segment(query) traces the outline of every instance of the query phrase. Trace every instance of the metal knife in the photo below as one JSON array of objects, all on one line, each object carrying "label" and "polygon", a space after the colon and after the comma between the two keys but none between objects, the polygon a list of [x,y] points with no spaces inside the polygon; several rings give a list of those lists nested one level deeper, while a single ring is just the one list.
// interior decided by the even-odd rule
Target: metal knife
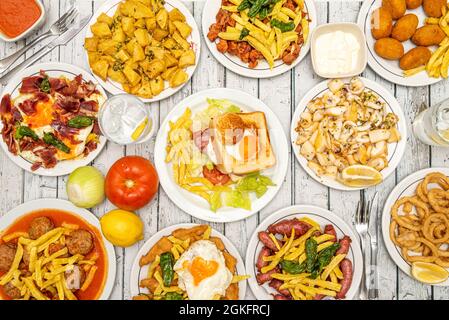
[{"label": "metal knife", "polygon": [[[377,259],[378,251],[379,227],[379,217],[378,196],[378,192],[376,192],[371,204],[370,213],[368,232],[370,239],[371,252],[370,259],[370,266],[368,284],[367,283],[368,291],[368,300],[375,300],[379,298],[379,287],[378,272]],[[370,232],[371,226],[374,226],[374,233]]]},{"label": "metal knife", "polygon": [[52,41],[43,48],[36,52],[31,56],[13,68],[8,71],[0,77],[0,83],[4,85],[19,71],[27,67],[35,62],[50,52],[58,46],[67,44],[70,40],[76,36],[87,24],[89,22],[92,15],[89,15],[82,18],[76,27],[70,29]]}]

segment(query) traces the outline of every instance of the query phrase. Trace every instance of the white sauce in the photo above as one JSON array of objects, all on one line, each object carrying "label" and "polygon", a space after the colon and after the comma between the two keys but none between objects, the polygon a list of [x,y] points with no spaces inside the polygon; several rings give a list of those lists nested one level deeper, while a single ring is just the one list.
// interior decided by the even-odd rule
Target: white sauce
[{"label": "white sauce", "polygon": [[349,32],[337,31],[323,34],[317,37],[315,45],[315,61],[317,72],[323,74],[344,75],[342,74],[350,73],[357,69],[359,62],[359,56],[361,48],[356,36]]}]

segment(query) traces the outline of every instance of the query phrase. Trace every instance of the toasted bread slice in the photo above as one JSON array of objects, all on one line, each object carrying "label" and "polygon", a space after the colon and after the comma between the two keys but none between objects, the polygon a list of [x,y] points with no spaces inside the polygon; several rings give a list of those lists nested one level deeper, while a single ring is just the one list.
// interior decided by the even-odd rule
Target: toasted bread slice
[{"label": "toasted bread slice", "polygon": [[[228,113],[214,118],[211,122],[211,127],[213,134],[211,138],[216,156],[218,169],[224,173],[240,175],[262,170],[269,168],[275,165],[276,161],[271,144],[264,112],[253,112],[251,113]],[[237,148],[242,139],[246,134],[257,135],[257,146],[253,147],[254,152],[246,159],[238,159],[227,151],[227,149]]]}]

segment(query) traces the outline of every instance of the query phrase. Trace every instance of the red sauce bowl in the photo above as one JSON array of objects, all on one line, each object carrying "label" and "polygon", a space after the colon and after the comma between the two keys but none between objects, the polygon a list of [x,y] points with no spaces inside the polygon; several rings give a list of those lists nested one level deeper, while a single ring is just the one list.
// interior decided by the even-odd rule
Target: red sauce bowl
[{"label": "red sauce bowl", "polygon": [[7,42],[12,42],[17,41],[25,37],[44,22],[45,18],[45,9],[40,0],[0,0],[0,39]]}]

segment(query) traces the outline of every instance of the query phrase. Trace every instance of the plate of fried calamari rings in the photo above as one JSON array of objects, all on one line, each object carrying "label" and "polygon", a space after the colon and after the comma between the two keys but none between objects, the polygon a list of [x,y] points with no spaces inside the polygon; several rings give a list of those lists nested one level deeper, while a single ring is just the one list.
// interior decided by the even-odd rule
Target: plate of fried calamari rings
[{"label": "plate of fried calamari rings", "polygon": [[[412,277],[411,265],[418,262],[434,264],[449,270],[449,168],[428,168],[414,173],[402,180],[394,189],[387,200],[383,211],[382,226],[384,240],[389,253],[392,258],[402,271]],[[449,286],[449,279],[434,285]]]}]

